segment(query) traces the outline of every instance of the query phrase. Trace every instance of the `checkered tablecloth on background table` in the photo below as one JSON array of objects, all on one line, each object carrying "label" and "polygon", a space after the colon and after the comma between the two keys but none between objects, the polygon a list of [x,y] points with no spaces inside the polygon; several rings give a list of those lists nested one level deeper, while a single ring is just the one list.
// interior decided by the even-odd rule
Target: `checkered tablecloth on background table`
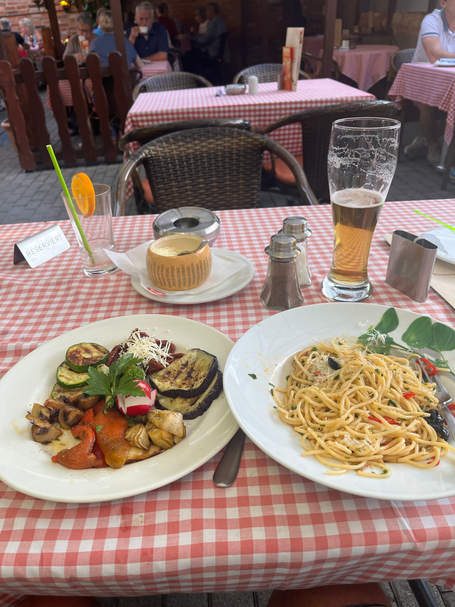
[{"label": "checkered tablecloth on background table", "polygon": [[390,58],[395,52],[399,50],[399,46],[387,45],[359,45],[354,49],[343,51],[339,49],[334,49],[333,54],[333,59],[338,63],[341,73],[355,81],[361,90],[368,91],[375,84],[385,77],[389,71]]},{"label": "checkered tablecloth on background table", "polygon": [[[228,95],[216,96],[218,88],[212,87],[153,93],[144,93],[139,96],[128,113],[125,128],[125,133],[135,129],[162,123],[185,120],[228,118],[249,120],[254,127],[265,127],[279,119],[301,111],[333,104],[350,103],[366,99],[376,99],[372,95],[330,79],[300,80],[296,92],[277,90],[277,83],[259,84],[259,95]],[[269,135],[293,155],[302,155],[302,138],[300,124],[294,124],[282,128]],[[139,144],[133,142],[131,146],[132,152],[139,148]],[[131,196],[132,188],[131,183],[126,196]]]},{"label": "checkered tablecloth on background table", "polygon": [[390,98],[400,106],[403,99],[407,99],[436,107],[447,113],[447,119],[444,138],[449,145],[453,135],[455,120],[455,68],[445,68],[437,67],[431,64],[417,63],[407,63],[402,65],[388,94]]},{"label": "checkered tablecloth on background table", "polygon": [[[143,79],[159,73],[172,72],[172,67],[168,61],[156,61],[145,64],[141,70]],[[62,99],[65,106],[71,106],[73,105],[71,88],[69,80],[59,80],[59,88]],[[91,79],[86,79],[84,84],[89,94],[91,94],[93,89]],[[52,110],[50,92],[48,86],[47,91],[46,104],[48,108]]]},{"label": "checkered tablecloth on background table", "polygon": [[[229,592],[401,579],[424,578],[455,589],[455,498],[416,503],[384,501],[354,496],[318,485],[277,464],[247,439],[238,477],[232,488],[215,488],[212,477],[221,453],[193,472],[163,488],[133,497],[104,503],[80,504],[51,503],[20,494],[0,482],[0,605],[15,605],[18,594],[35,594],[119,596],[195,592]],[[220,211],[221,232],[215,246],[243,253],[253,262],[257,273],[248,287],[230,298],[207,304],[175,306],[145,299],[132,288],[129,276],[122,273],[96,280],[84,277],[69,222],[59,223],[72,244],[70,250],[33,271],[24,264],[12,266],[14,243],[46,227],[42,223],[0,226],[0,370],[2,375],[23,357],[43,343],[81,325],[107,318],[144,313],[156,313],[187,317],[214,327],[235,341],[253,325],[273,314],[260,306],[259,296],[266,272],[268,258],[263,251],[271,235],[280,229],[284,216],[304,214],[313,233],[309,241],[309,256],[314,285],[304,290],[305,306],[324,302],[319,287],[330,266],[333,244],[330,206]],[[429,221],[413,213],[414,208],[443,217],[450,223],[455,223],[455,201],[386,202],[374,237],[370,259],[370,277],[375,288],[371,303],[407,309],[454,325],[455,311],[431,289],[427,303],[416,303],[384,283],[389,250],[381,235],[402,227],[417,234],[429,228]],[[114,230],[119,252],[133,247],[151,237],[153,216],[114,218]]]}]

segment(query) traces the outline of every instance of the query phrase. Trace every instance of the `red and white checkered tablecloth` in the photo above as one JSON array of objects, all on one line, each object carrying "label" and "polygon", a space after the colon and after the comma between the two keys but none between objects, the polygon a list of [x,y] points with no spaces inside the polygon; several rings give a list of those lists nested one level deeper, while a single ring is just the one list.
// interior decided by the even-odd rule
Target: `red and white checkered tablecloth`
[{"label": "red and white checkered tablecloth", "polygon": [[400,106],[403,98],[436,107],[447,113],[447,119],[444,138],[449,145],[453,135],[455,120],[455,68],[440,68],[431,64],[417,63],[408,63],[402,65],[388,94],[390,98]]},{"label": "red and white checkered tablecloth", "polygon": [[[232,488],[215,488],[212,477],[221,453],[192,473],[166,487],[134,497],[104,503],[80,504],[51,503],[25,496],[0,483],[0,594],[0,606],[17,604],[17,595],[36,594],[118,596],[196,592],[228,592],[400,579],[422,578],[455,589],[455,498],[416,503],[384,501],[350,495],[315,484],[277,464],[247,439],[238,477]],[[313,232],[309,242],[309,256],[314,282],[304,293],[305,305],[324,302],[319,287],[330,266],[333,244],[330,206],[279,208],[219,212],[221,232],[215,246],[241,252],[253,262],[257,273],[248,287],[226,300],[193,306],[174,306],[145,299],[133,290],[129,276],[122,274],[92,280],[83,275],[69,221],[59,223],[72,244],[71,250],[36,269],[12,265],[13,243],[46,227],[43,223],[0,226],[0,368],[1,375],[41,344],[79,326],[102,319],[142,313],[160,313],[190,318],[214,327],[235,340],[253,325],[273,314],[260,306],[259,296],[266,272],[268,258],[262,251],[287,215],[304,214]],[[455,200],[386,203],[374,236],[369,269],[374,288],[372,303],[407,309],[454,325],[455,311],[431,289],[427,303],[415,303],[384,283],[389,250],[381,235],[402,227],[418,234],[428,228],[431,222],[413,213],[415,208],[455,223]],[[114,218],[114,231],[120,252],[151,238],[153,216]]]},{"label": "red and white checkered tablecloth", "polygon": [[390,58],[395,52],[399,50],[399,46],[387,45],[359,45],[354,49],[343,51],[336,48],[333,52],[333,59],[338,63],[341,73],[355,81],[361,90],[367,91],[376,83],[385,77],[389,71]]},{"label": "red and white checkered tablecloth", "polygon": [[[299,80],[296,92],[278,91],[276,83],[259,84],[259,95],[228,95],[216,96],[218,88],[201,88],[141,94],[129,110],[125,126],[125,133],[134,129],[162,123],[185,120],[227,118],[248,120],[255,127],[265,127],[279,119],[301,111],[333,104],[349,103],[364,99],[376,99],[371,95],[331,79]],[[302,155],[302,137],[299,123],[284,127],[269,135],[294,155]],[[127,193],[128,198],[133,193],[131,184]],[[139,148],[139,144],[132,144],[133,151]]]},{"label": "red and white checkered tablecloth", "polygon": [[[168,61],[156,61],[145,64],[141,70],[143,77],[143,79],[159,73],[172,72],[172,67]],[[71,106],[73,105],[71,89],[69,80],[59,80],[59,88],[62,99],[65,106]],[[89,94],[91,94],[93,89],[91,79],[86,79],[84,84]],[[52,110],[50,92],[48,86],[47,91],[46,104],[48,108]]]}]

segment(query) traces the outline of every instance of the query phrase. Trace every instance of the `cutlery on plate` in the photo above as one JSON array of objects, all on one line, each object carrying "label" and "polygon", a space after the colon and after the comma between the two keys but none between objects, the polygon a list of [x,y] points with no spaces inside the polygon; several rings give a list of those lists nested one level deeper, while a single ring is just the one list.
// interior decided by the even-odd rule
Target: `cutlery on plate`
[{"label": "cutlery on plate", "polygon": [[232,485],[236,479],[240,464],[244,446],[245,437],[244,433],[240,428],[228,444],[224,453],[216,469],[213,477],[213,481],[215,485],[221,488],[226,488]]},{"label": "cutlery on plate", "polygon": [[439,402],[439,411],[441,414],[448,427],[453,440],[455,440],[455,418],[447,405],[453,400],[450,395],[440,380],[438,373],[435,374],[430,377],[425,367],[425,364],[419,358],[415,363],[419,365],[425,378],[426,382],[435,383],[436,385],[435,395]]}]

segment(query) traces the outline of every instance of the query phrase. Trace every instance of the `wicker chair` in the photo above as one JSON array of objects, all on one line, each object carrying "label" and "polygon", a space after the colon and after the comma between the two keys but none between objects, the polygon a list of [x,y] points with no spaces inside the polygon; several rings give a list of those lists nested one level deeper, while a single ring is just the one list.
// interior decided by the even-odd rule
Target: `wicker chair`
[{"label": "wicker chair", "polygon": [[[302,60],[305,71],[306,74],[310,73],[311,69],[311,60],[317,62],[318,64],[316,72],[313,77],[319,78],[321,76],[321,72],[323,59],[322,55],[318,56],[307,52],[302,52]],[[334,60],[332,60],[332,78],[338,81],[340,80],[340,71],[338,63]]]},{"label": "wicker chair", "polygon": [[136,100],[139,94],[145,92],[158,92],[172,90],[179,90],[203,87],[212,87],[212,84],[207,80],[201,76],[186,72],[171,72],[169,73],[164,73],[156,74],[145,79],[136,86],[133,92],[133,100]]},{"label": "wicker chair", "polygon": [[390,58],[390,65],[388,75],[388,83],[390,87],[397,74],[400,68],[404,63],[411,63],[415,52],[415,48],[410,48],[396,51]]},{"label": "wicker chair", "polygon": [[[277,82],[277,76],[283,72],[282,64],[269,63],[265,64],[261,64],[249,67],[242,70],[236,74],[233,80],[233,84],[248,84],[248,77],[254,75],[258,77],[259,83]],[[299,76],[299,80],[310,79],[310,76],[300,69]]]},{"label": "wicker chair", "polygon": [[[300,123],[302,131],[302,146],[303,156],[295,158],[304,169],[309,183],[315,195],[320,202],[329,202],[329,196],[327,169],[327,157],[332,125],[333,121],[344,118],[355,117],[373,117],[394,118],[397,114],[397,107],[392,101],[378,101],[374,100],[328,106],[297,113],[282,119],[268,126],[265,130],[266,135],[280,128],[291,124]],[[274,163],[264,163],[264,167],[284,190],[288,187],[295,188],[294,178],[279,159]]]},{"label": "wicker chair", "polygon": [[[128,145],[133,142],[137,142],[142,146],[162,136],[175,132],[198,128],[223,127],[250,130],[251,126],[249,122],[243,119],[209,119],[207,120],[193,120],[179,121],[155,125],[132,130],[127,133],[119,140],[118,145],[121,150],[124,151],[127,158],[131,157],[131,153]],[[154,208],[154,201],[148,179],[141,179],[139,172],[137,169],[132,172],[132,178],[136,203],[136,207],[139,214],[143,214]]]},{"label": "wicker chair", "polygon": [[282,160],[292,171],[303,204],[318,204],[301,168],[293,156],[283,148],[265,136],[238,129],[215,127],[175,132],[159,138],[135,152],[122,168],[117,183],[115,207],[115,216],[125,214],[127,184],[133,172],[140,164],[144,164],[146,173],[150,183],[157,213],[181,206],[200,206],[213,210],[249,208],[258,206],[261,181],[262,152],[268,151]]}]

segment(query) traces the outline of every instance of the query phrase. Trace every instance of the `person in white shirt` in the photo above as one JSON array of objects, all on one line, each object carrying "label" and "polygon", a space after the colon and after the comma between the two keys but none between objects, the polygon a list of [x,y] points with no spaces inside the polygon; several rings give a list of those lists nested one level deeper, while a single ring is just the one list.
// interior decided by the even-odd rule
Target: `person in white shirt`
[{"label": "person in white shirt", "polygon": [[[416,50],[412,60],[417,63],[428,62],[433,63],[442,58],[455,58],[455,0],[440,0],[441,9],[436,9],[423,19],[420,30]],[[423,135],[415,138],[413,142],[404,149],[406,155],[411,159],[420,155],[427,149],[427,160],[434,165],[439,164],[441,151],[438,141],[438,133],[436,113],[437,108],[414,101],[420,112],[420,123]]]}]

